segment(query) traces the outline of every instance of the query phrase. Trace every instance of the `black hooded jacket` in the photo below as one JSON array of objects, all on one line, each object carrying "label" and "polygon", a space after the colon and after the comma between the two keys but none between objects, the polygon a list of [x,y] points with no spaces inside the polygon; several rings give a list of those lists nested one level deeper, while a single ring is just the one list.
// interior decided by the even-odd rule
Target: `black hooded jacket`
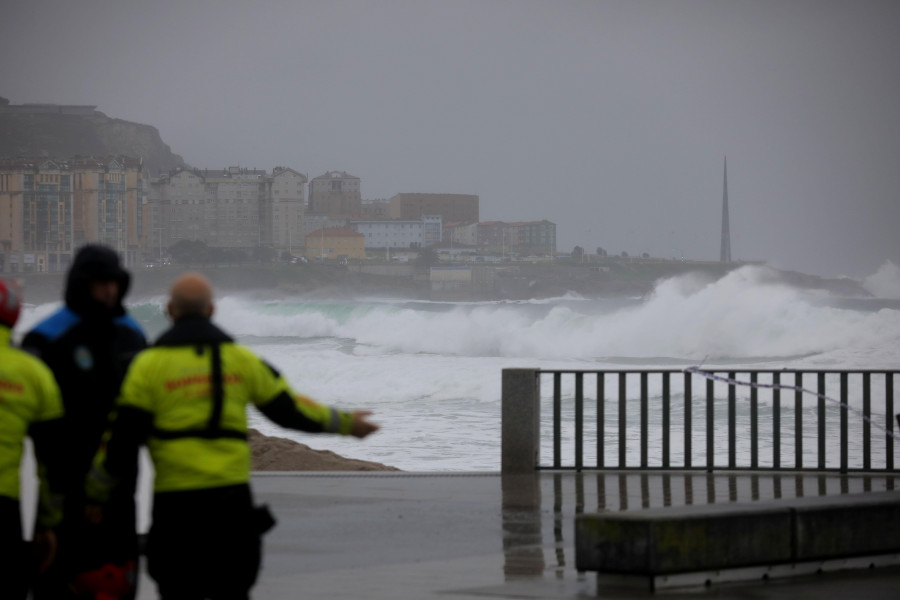
[{"label": "black hooded jacket", "polygon": [[[116,252],[104,246],[88,245],[79,250],[68,273],[64,306],[29,331],[22,341],[22,347],[41,358],[53,372],[62,393],[65,412],[65,442],[67,470],[66,495],[80,496],[84,480],[100,442],[130,359],[147,345],[144,334],[135,320],[126,314],[122,301],[130,285],[130,275],[121,267]],[[90,284],[95,281],[116,281],[119,285],[119,299],[111,309],[91,297]]]}]

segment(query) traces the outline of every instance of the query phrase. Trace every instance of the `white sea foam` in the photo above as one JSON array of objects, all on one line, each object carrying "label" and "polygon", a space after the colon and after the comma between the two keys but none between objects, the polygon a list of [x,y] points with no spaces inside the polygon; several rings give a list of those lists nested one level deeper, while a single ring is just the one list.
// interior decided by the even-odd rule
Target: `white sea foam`
[{"label": "white sea foam", "polygon": [[863,279],[862,284],[865,289],[876,297],[888,299],[900,299],[900,267],[889,260],[884,262],[875,273]]},{"label": "white sea foam", "polygon": [[662,281],[646,300],[600,310],[594,301],[569,302],[569,297],[550,304],[447,304],[425,306],[346,302],[312,303],[295,300],[262,303],[226,297],[220,304],[217,319],[238,335],[267,337],[310,338],[338,338],[346,341],[353,352],[364,355],[425,353],[461,357],[499,357],[539,360],[604,360],[608,357],[654,358],[665,357],[694,361],[702,359],[757,360],[761,357],[788,360],[814,356],[853,359],[854,352],[883,364],[896,364],[900,335],[900,312],[888,309],[870,312],[826,306],[806,293],[772,281],[763,267],[744,267],[715,282],[688,276]]},{"label": "white sea foam", "polygon": [[[297,389],[325,402],[349,409],[372,409],[384,429],[365,441],[284,431],[254,415],[253,424],[262,430],[351,457],[379,461],[409,470],[497,470],[500,462],[500,383],[503,368],[580,369],[654,367],[680,368],[692,364],[767,367],[858,369],[896,368],[900,361],[900,311],[893,309],[837,308],[808,293],[777,283],[765,267],[743,267],[718,280],[688,275],[661,281],[646,299],[591,300],[570,296],[539,302],[448,303],[368,298],[336,301],[285,298],[266,301],[246,296],[220,297],[214,320],[275,365]],[[154,335],[165,325],[161,298],[130,306],[131,312]],[[19,329],[24,330],[59,305],[26,308]],[[574,393],[569,380],[562,389],[565,398]]]}]

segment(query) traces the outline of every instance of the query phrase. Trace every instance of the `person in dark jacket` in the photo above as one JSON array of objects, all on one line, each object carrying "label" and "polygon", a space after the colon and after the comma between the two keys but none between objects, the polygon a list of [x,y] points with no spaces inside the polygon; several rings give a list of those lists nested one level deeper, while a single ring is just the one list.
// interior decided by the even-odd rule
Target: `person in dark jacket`
[{"label": "person in dark jacket", "polygon": [[[35,600],[93,597],[89,585],[80,583],[80,578],[91,582],[90,574],[105,566],[132,575],[136,572],[138,547],[135,523],[134,493],[137,465],[133,477],[117,490],[117,496],[111,499],[105,528],[88,530],[84,517],[83,482],[105,431],[128,364],[135,354],[148,345],[139,324],[124,310],[123,300],[129,288],[131,278],[112,249],[98,245],[86,245],[77,252],[67,276],[64,306],[33,328],[22,340],[22,347],[42,359],[53,373],[62,393],[65,429],[63,462],[65,466],[63,519],[56,532],[58,543],[57,561],[37,581],[33,591]],[[132,584],[130,592],[119,597],[133,598],[136,590]]]}]

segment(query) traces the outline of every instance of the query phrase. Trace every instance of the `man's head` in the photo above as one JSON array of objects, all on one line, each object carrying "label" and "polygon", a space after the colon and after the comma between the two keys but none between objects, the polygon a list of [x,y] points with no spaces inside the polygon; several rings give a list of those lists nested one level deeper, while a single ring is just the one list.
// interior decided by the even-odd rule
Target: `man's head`
[{"label": "man's head", "polygon": [[88,244],[79,249],[69,270],[65,296],[66,304],[76,312],[83,315],[100,314],[113,314],[122,312],[121,303],[130,285],[130,275],[121,265],[117,253],[110,248],[95,244]]},{"label": "man's head", "polygon": [[182,275],[175,281],[171,288],[170,297],[167,308],[169,315],[173,321],[188,317],[196,317],[209,318],[213,314],[214,308],[212,297],[212,289],[208,280],[200,274],[190,272]]},{"label": "man's head", "polygon": [[10,281],[0,280],[0,324],[12,328],[17,321],[20,313],[21,304],[19,294],[15,286]]}]

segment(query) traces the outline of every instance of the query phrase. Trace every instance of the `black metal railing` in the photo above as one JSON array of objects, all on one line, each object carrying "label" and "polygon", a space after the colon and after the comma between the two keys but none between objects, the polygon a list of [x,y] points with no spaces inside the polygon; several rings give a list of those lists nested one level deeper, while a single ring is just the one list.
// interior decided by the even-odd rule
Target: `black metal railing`
[{"label": "black metal railing", "polygon": [[900,370],[766,370],[762,369],[708,370],[649,369],[643,370],[535,370],[541,406],[551,402],[551,420],[540,419],[540,445],[551,454],[551,462],[536,464],[538,469],[658,469],[733,470],[750,469],[839,471],[893,471],[898,463],[895,424],[894,382]]}]

